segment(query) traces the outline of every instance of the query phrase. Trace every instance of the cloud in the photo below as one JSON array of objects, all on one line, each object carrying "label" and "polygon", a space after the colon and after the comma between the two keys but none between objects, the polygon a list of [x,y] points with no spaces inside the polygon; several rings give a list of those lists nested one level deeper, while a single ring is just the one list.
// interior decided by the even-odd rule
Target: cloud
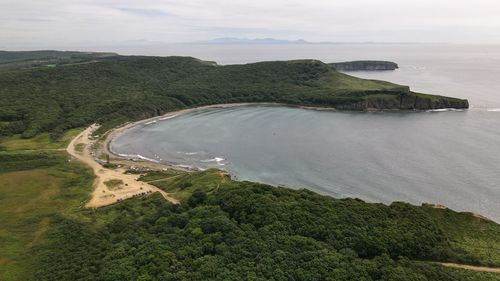
[{"label": "cloud", "polygon": [[310,1],[288,0],[188,0],[44,0],[0,0],[0,40],[4,46],[13,47],[27,45],[33,46],[77,44],[81,42],[119,42],[144,39],[149,41],[178,42],[194,41],[229,36],[254,38],[259,37],[274,37],[284,39],[294,39],[301,38],[312,41],[381,41],[465,42],[472,40],[483,42],[500,43],[500,22],[500,2],[496,0],[459,1],[455,0],[320,0]]}]

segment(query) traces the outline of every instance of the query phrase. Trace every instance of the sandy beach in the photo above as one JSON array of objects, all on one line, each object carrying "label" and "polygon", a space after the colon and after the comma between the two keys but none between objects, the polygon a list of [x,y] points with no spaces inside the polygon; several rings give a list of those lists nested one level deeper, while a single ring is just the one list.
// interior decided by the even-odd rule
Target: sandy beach
[{"label": "sandy beach", "polygon": [[[109,148],[109,143],[127,129],[134,127],[175,117],[176,116],[196,111],[214,108],[222,108],[246,106],[254,106],[258,105],[263,106],[290,106],[288,105],[273,103],[234,103],[232,104],[218,104],[180,110],[167,113],[163,115],[134,122],[125,124],[124,125],[106,132],[104,142],[100,142],[98,139],[93,137],[93,132],[98,129],[98,125],[94,124],[84,130],[71,141],[66,150],[71,156],[91,167],[95,174],[96,178],[93,184],[94,188],[90,200],[86,203],[86,207],[91,208],[96,208],[113,204],[132,197],[147,195],[158,191],[165,199],[175,204],[180,202],[173,196],[152,185],[137,180],[140,175],[134,174],[125,174],[127,168],[138,168],[142,170],[155,170],[174,169],[186,171],[192,171],[192,170],[167,163],[158,163],[141,159],[132,159],[115,154]],[[104,160],[97,157],[100,155],[106,155],[110,155],[109,159],[112,164],[119,168],[107,168],[103,166]],[[117,183],[116,186],[110,187],[111,182]]]},{"label": "sandy beach", "polygon": [[[94,189],[90,198],[85,207],[92,208],[96,208],[116,203],[131,197],[147,195],[158,191],[165,199],[174,204],[179,204],[178,200],[169,194],[154,186],[137,180],[140,175],[132,174],[125,174],[126,169],[122,168],[113,169],[104,167],[94,159],[94,156],[91,148],[94,142],[92,135],[93,131],[99,127],[94,124],[83,131],[71,141],[67,148],[67,152],[76,159],[91,167],[96,177],[93,185]],[[110,183],[114,183],[112,186]]]}]

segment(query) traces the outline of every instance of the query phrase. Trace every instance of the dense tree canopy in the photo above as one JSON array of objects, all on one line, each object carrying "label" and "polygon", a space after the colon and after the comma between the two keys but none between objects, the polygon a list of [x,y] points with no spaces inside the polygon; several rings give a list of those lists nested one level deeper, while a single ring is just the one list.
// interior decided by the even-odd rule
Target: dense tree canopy
[{"label": "dense tree canopy", "polygon": [[106,220],[99,228],[95,223],[82,223],[57,216],[58,226],[49,236],[51,243],[40,249],[41,259],[36,275],[38,280],[478,280],[476,276],[469,278],[458,272],[425,262],[445,260],[475,262],[474,257],[452,248],[449,234],[440,226],[430,207],[418,207],[403,203],[395,203],[390,206],[379,204],[369,204],[353,199],[338,200],[305,190],[297,191],[246,182],[232,182],[208,194],[198,190],[182,205],[171,205],[158,196],[128,201],[87,214],[96,220]]}]

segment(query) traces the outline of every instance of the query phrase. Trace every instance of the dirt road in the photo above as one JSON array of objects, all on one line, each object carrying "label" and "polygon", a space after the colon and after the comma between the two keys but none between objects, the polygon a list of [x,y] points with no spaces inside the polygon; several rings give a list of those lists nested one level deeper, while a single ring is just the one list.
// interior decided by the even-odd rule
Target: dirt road
[{"label": "dirt road", "polygon": [[451,263],[438,263],[440,264],[447,267],[454,268],[469,270],[484,272],[499,273],[500,273],[500,268],[483,267],[479,266],[475,266],[459,264]]},{"label": "dirt road", "polygon": [[[152,185],[136,180],[138,176],[131,174],[124,174],[125,169],[113,169],[105,168],[95,161],[91,153],[91,146],[93,142],[90,137],[92,133],[98,126],[92,125],[82,132],[71,141],[66,150],[73,157],[86,164],[92,168],[96,177],[94,184],[94,190],[91,199],[87,202],[86,207],[95,208],[113,204],[122,200],[136,196],[145,195],[150,193],[159,192],[167,200],[175,204],[180,202],[167,193]],[[110,181],[117,183],[109,187],[105,183]],[[74,147],[78,145],[78,150]]]}]

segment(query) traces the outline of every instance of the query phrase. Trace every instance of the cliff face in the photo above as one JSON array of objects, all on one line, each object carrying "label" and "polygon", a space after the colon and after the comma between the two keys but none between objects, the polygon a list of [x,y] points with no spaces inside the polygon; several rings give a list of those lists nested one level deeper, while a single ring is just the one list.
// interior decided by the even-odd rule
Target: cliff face
[{"label": "cliff face", "polygon": [[364,100],[350,103],[346,103],[335,107],[340,110],[355,110],[359,111],[372,110],[426,110],[450,108],[459,109],[465,109],[469,108],[468,100],[438,96],[434,96],[409,92],[402,92],[398,94],[390,93],[381,93],[377,95],[367,96]]},{"label": "cliff face", "polygon": [[447,108],[464,109],[469,108],[468,100],[464,99],[451,98],[447,97],[439,96],[432,96],[421,94],[412,94],[408,95],[404,95],[400,96],[400,109],[415,109],[419,110],[440,109]]},{"label": "cliff face", "polygon": [[350,61],[352,62],[329,63],[328,65],[332,68],[338,71],[375,71],[394,70],[398,68],[398,66],[396,63],[387,61]]}]

